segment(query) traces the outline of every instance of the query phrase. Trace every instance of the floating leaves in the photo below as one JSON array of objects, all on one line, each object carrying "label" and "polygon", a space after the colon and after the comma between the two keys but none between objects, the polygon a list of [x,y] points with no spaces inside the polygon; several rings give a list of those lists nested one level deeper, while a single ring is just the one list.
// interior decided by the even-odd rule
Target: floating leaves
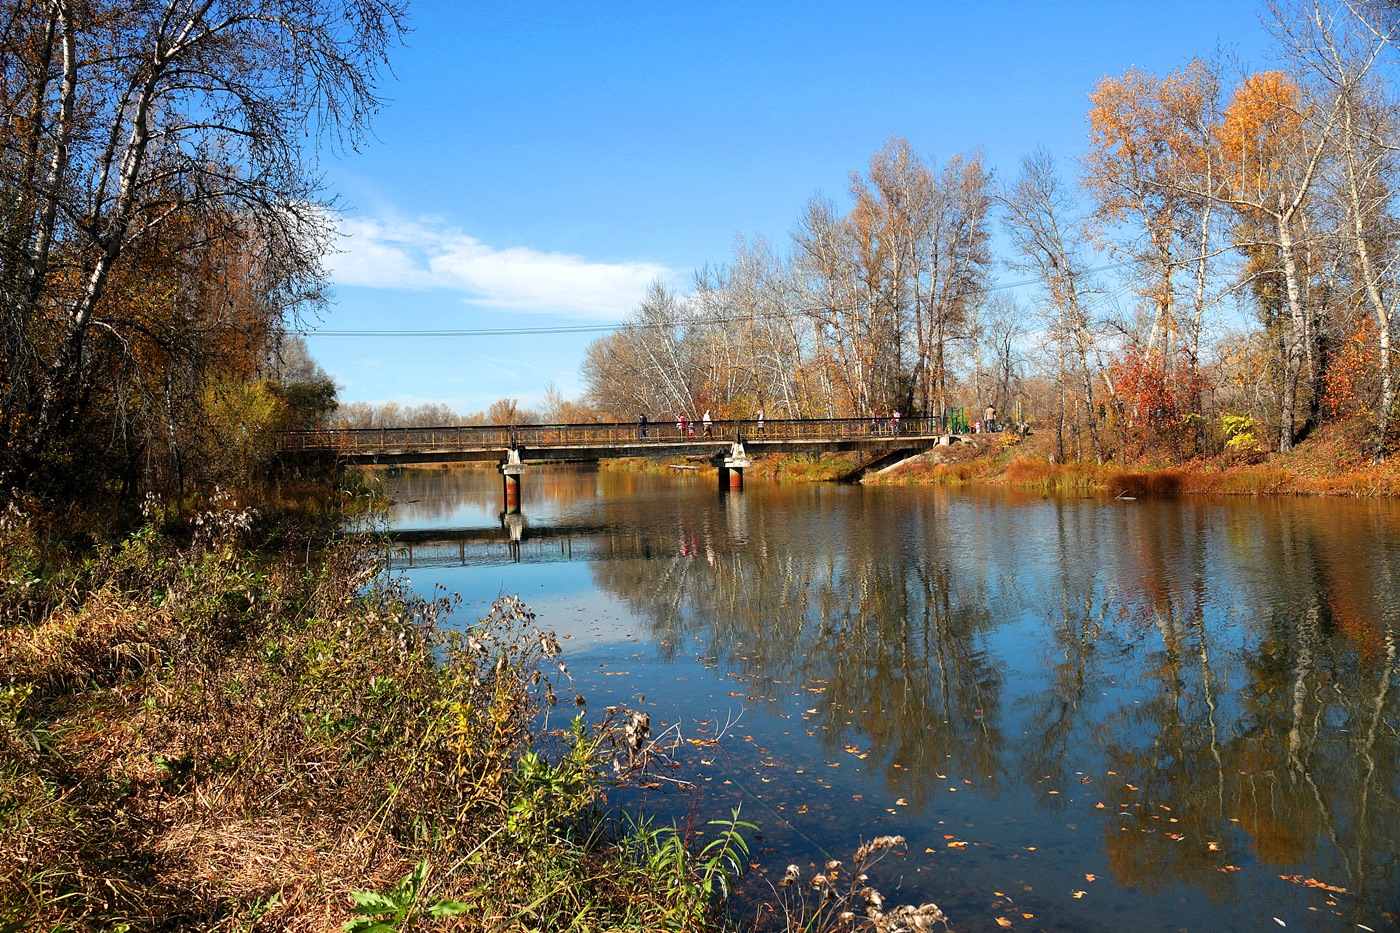
[{"label": "floating leaves", "polygon": [[1299,874],[1286,874],[1278,876],[1288,882],[1340,894],[1348,893],[1346,888],[1326,884],[1310,877],[1306,878]]}]

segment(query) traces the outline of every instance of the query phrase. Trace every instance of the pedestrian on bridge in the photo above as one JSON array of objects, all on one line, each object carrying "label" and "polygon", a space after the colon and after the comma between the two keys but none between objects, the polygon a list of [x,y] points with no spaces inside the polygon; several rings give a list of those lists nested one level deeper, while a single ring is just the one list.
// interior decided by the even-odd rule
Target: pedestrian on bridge
[{"label": "pedestrian on bridge", "polygon": [[757,427],[757,433],[761,435],[764,431],[764,411],[762,407],[758,407],[756,415]]},{"label": "pedestrian on bridge", "polygon": [[648,416],[644,413],[639,414],[639,437],[644,440],[647,436]]},{"label": "pedestrian on bridge", "polygon": [[706,437],[713,436],[712,423],[710,410],[706,409],[702,418],[703,432]]},{"label": "pedestrian on bridge", "polygon": [[896,409],[892,412],[891,421],[892,434],[898,436],[900,432],[900,419],[901,415],[900,410]]}]

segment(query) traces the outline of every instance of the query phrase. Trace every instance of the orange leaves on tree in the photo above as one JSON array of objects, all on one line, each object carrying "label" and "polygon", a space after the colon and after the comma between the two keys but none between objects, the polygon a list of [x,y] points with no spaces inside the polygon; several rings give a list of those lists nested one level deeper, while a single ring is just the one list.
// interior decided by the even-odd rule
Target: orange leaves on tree
[{"label": "orange leaves on tree", "polygon": [[1248,76],[1236,90],[1217,129],[1217,140],[1230,182],[1238,188],[1256,192],[1269,190],[1304,149],[1296,144],[1308,115],[1300,86],[1281,71],[1268,71]]},{"label": "orange leaves on tree", "polygon": [[1330,360],[1325,377],[1323,396],[1324,411],[1332,418],[1343,418],[1370,410],[1377,392],[1378,355],[1377,350],[1378,338],[1374,320],[1364,318],[1342,346],[1337,349]]}]

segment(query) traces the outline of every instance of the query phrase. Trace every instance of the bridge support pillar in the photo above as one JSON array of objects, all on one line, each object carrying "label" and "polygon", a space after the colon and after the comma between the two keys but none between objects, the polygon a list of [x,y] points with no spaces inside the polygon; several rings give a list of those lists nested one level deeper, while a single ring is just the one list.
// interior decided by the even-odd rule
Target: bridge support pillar
[{"label": "bridge support pillar", "polygon": [[520,481],[525,467],[521,457],[521,448],[513,447],[507,451],[506,459],[498,463],[498,470],[503,478],[503,488],[505,513],[509,515],[520,514]]},{"label": "bridge support pillar", "polygon": [[743,471],[752,464],[741,442],[734,442],[727,454],[717,454],[712,460],[717,469],[718,479],[718,488],[722,491],[743,491]]}]

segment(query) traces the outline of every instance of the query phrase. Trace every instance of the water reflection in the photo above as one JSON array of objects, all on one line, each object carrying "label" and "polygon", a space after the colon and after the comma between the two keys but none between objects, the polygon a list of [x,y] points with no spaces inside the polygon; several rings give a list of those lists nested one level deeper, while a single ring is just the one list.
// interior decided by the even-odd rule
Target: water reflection
[{"label": "water reflection", "polygon": [[[717,712],[676,682],[704,675],[750,710],[748,739],[706,790],[713,800],[756,798],[780,860],[810,842],[813,860],[846,844],[836,833],[904,832],[914,842],[906,888],[961,910],[968,929],[992,928],[993,894],[1016,883],[1044,929],[1111,929],[1127,917],[1145,929],[1253,927],[1276,916],[1299,928],[1333,928],[1340,917],[1378,929],[1394,925],[1400,849],[1396,635],[1400,513],[1392,504],[1279,501],[1112,502],[920,490],[752,485],[744,495],[718,496],[704,482],[668,477],[542,469],[525,481],[524,518],[510,561],[586,560],[594,591],[619,606],[654,650],[654,664],[628,663],[628,688],[669,699],[682,717],[700,720]],[[400,486],[396,528],[490,528],[494,485],[422,475]],[[857,805],[823,804],[828,824],[812,824],[804,799],[843,794]],[[976,835],[978,848],[948,852],[942,839]],[[475,562],[463,539],[450,545],[463,565]]]}]

